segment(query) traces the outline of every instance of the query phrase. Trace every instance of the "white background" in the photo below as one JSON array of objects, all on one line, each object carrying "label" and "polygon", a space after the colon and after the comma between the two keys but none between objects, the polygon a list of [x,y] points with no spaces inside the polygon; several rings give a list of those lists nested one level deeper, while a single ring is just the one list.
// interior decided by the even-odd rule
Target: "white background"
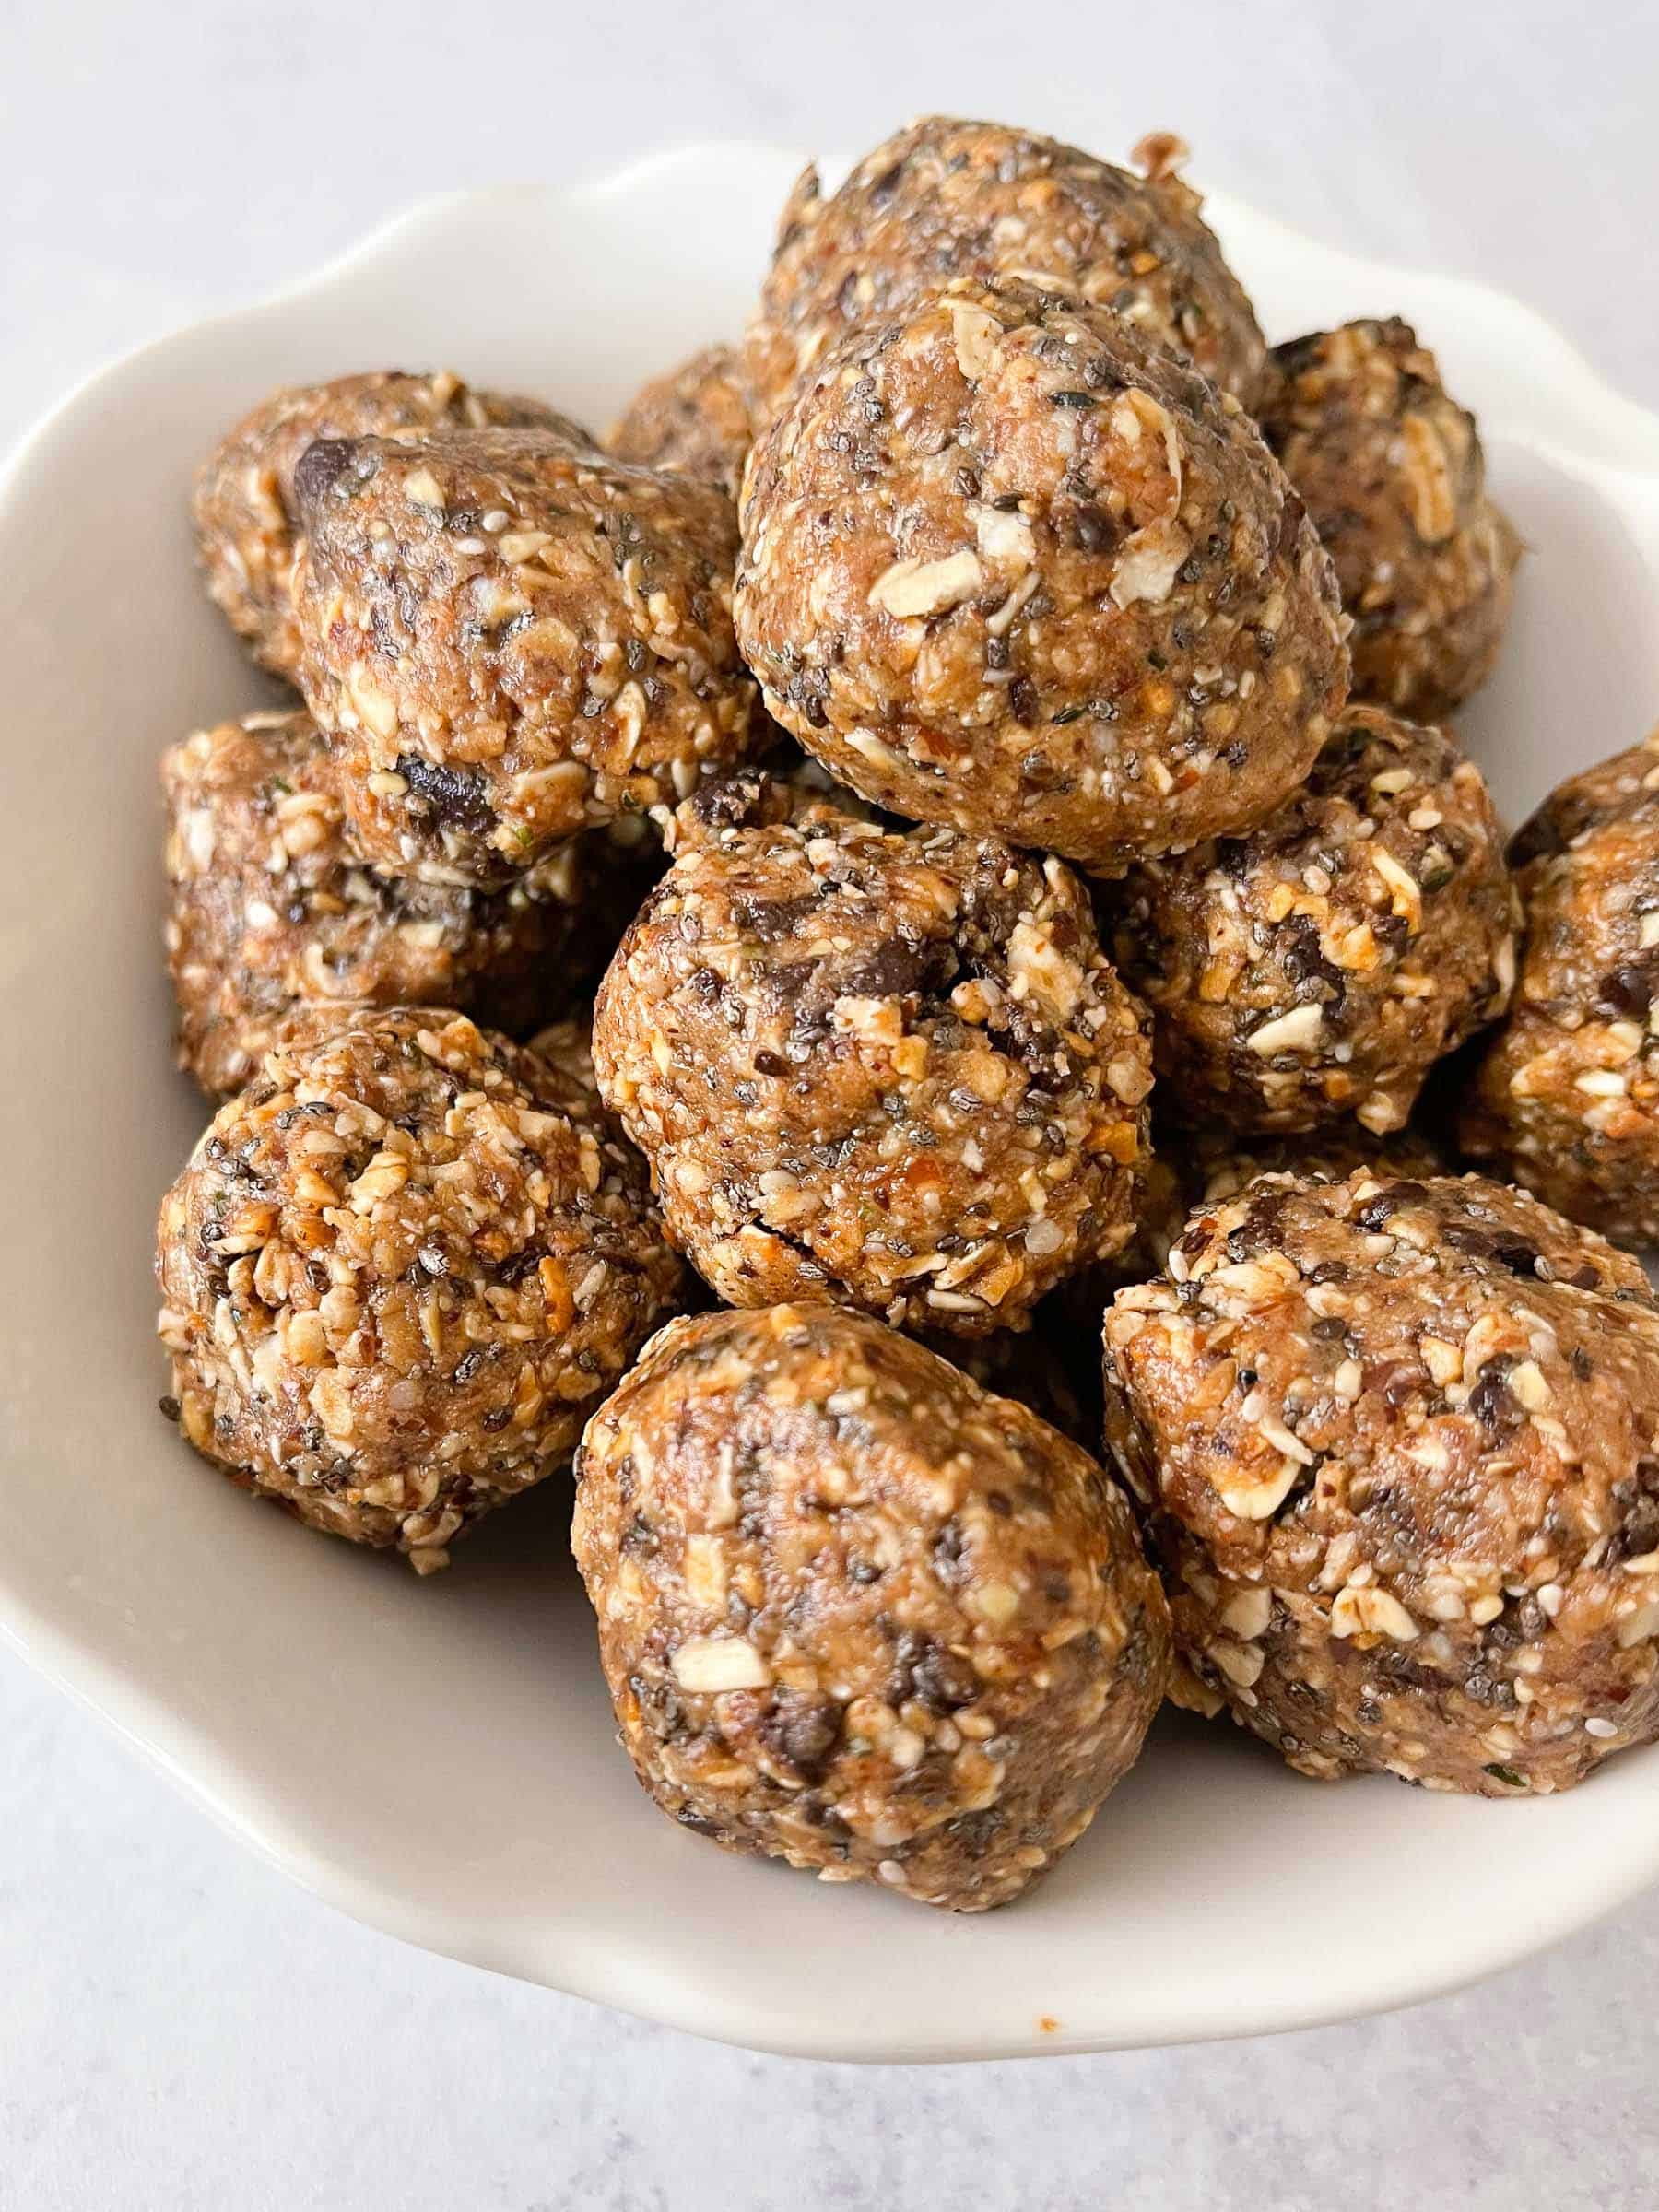
[{"label": "white background", "polygon": [[[1653,2090],[1659,1900],[1479,1992],[1353,2029],[1185,2052],[968,2068],[865,2071],[750,2058],[418,1955],[339,1920],[239,1853],[95,1724],[0,1655],[0,2206],[283,2212],[513,2212],[900,2207],[1055,2212],[1123,2204],[1215,2212],[1382,2205],[1620,2212],[1653,2202],[1659,2159]],[[451,185],[595,172],[668,141],[732,135],[851,150],[925,106],[1037,124],[1117,155],[1150,126],[1179,128],[1196,149],[1192,172],[1321,236],[1388,259],[1481,275],[1542,308],[1630,395],[1659,406],[1658,158],[1659,18],[1650,6],[1262,5],[1259,0],[829,8],[660,0],[584,7],[296,0],[201,10],[43,0],[0,17],[0,446],[90,366],[146,336],[296,276],[415,196]],[[1285,1865],[1284,1911],[1299,1912],[1298,1868]]]}]

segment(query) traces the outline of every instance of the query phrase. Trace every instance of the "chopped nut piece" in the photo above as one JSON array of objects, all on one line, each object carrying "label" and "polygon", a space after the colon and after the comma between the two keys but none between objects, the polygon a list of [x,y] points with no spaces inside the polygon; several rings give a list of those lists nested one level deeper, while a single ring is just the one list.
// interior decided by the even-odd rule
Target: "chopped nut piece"
[{"label": "chopped nut piece", "polygon": [[1264,1056],[1270,1056],[1281,1052],[1311,1050],[1316,1046],[1324,1027],[1323,1010],[1319,1006],[1311,1004],[1293,1008],[1282,1015],[1276,1017],[1249,1033],[1247,1041],[1251,1050]]},{"label": "chopped nut piece", "polygon": [[1350,1585],[1338,1592],[1332,1607],[1331,1627],[1334,1637],[1347,1637],[1363,1634],[1383,1635],[1397,1641],[1410,1641],[1418,1635],[1418,1628],[1408,1610],[1391,1594],[1378,1587]]},{"label": "chopped nut piece", "polygon": [[949,608],[974,594],[983,585],[983,571],[975,554],[965,550],[930,562],[909,559],[893,563],[869,586],[868,603],[898,618],[931,615]]},{"label": "chopped nut piece", "polygon": [[1268,1626],[1272,1610],[1272,1594],[1265,1589],[1247,1589],[1228,1601],[1220,1614],[1222,1624],[1235,1636],[1248,1641],[1261,1637]]},{"label": "chopped nut piece", "polygon": [[1268,1475],[1248,1483],[1232,1482],[1218,1488],[1218,1494],[1227,1510],[1243,1520],[1263,1520],[1273,1514],[1300,1479],[1300,1468],[1297,1460],[1286,1458]]},{"label": "chopped nut piece", "polygon": [[771,1670],[754,1645],[739,1637],[695,1638],[681,1644],[670,1661],[674,1677],[683,1689],[695,1693],[718,1694],[734,1690],[766,1687],[772,1679]]}]

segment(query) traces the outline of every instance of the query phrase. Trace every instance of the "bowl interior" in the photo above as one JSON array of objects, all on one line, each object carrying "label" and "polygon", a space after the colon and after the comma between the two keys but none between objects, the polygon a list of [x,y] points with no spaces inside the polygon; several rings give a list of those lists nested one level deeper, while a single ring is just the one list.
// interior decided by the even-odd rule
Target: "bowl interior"
[{"label": "bowl interior", "polygon": [[[775,2049],[890,2059],[1073,2050],[1285,2027],[1405,2000],[1500,1964],[1615,1903],[1659,1868],[1659,1752],[1628,1757],[1580,1794],[1506,1809],[1371,1782],[1331,1789],[1299,1781],[1232,1732],[1170,1718],[1082,1846],[1017,1911],[966,1923],[724,1856],[665,1823],[642,1799],[615,1743],[588,1615],[566,1554],[569,1495],[559,1482],[495,1519],[434,1581],[315,1536],[241,1496],[194,1459],[159,1413],[150,1260],[155,1205],[206,1117],[170,1058],[170,1006],[161,967],[157,753],[182,730],[263,702],[265,691],[196,586],[183,503],[191,468],[224,426],[272,384],[384,364],[457,368],[606,420],[639,379],[741,324],[794,158],[739,147],[685,155],[589,193],[502,192],[426,209],[286,300],[183,334],[120,366],[76,397],[25,451],[0,500],[0,609],[14,674],[2,778],[0,986],[13,1073],[0,1102],[9,1190],[1,1386],[7,1504],[0,1618],[39,1662],[99,1706],[254,1844],[345,1908],[418,1942],[711,2033]],[[1659,426],[1612,398],[1524,311],[1474,288],[1368,268],[1226,207],[1218,219],[1274,337],[1363,312],[1415,314],[1458,392],[1485,414],[1494,483],[1530,546],[1506,659],[1464,725],[1512,819],[1563,773],[1639,736],[1659,694],[1659,483],[1620,461],[1659,462]]]}]

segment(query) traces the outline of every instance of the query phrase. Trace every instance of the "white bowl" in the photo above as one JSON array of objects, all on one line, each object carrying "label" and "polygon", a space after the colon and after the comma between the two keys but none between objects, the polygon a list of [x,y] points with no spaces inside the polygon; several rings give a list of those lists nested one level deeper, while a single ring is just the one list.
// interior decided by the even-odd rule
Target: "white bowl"
[{"label": "white bowl", "polygon": [[[426,206],[282,299],[184,331],[97,376],[27,441],[0,488],[0,610],[8,671],[0,811],[0,1000],[5,1018],[4,1522],[0,1621],[19,1648],[124,1732],[225,1824],[307,1886],[357,1917],[429,1947],[727,2040],[782,2052],[894,2061],[1069,2052],[1288,2029],[1421,1998],[1515,1960],[1617,1905],[1659,1873],[1659,1750],[1625,1756],[1580,1793],[1511,1806],[1428,1794],[1382,1779],[1327,1788],[1300,1780],[1232,1730],[1171,1720],[1064,1866],[1016,1910],[965,1922],[723,1854],[665,1822],[642,1798],[615,1742],[588,1613],[566,1555],[567,1490],[560,1481],[496,1518],[435,1581],[314,1535],[245,1498],[193,1457],[159,1414],[150,1261],[154,1209],[205,1116],[170,1059],[155,757],[180,732],[259,702],[262,688],[195,582],[183,501],[192,465],[232,418],[272,385],[398,362],[537,391],[601,422],[640,378],[742,324],[795,156],[726,146],[665,156],[591,190],[510,190]],[[1482,412],[1496,486],[1532,547],[1501,670],[1464,723],[1512,818],[1565,772],[1636,739],[1659,704],[1659,423],[1602,387],[1564,341],[1522,307],[1473,285],[1362,265],[1225,204],[1211,210],[1272,335],[1397,310],[1439,348],[1453,390]]]}]

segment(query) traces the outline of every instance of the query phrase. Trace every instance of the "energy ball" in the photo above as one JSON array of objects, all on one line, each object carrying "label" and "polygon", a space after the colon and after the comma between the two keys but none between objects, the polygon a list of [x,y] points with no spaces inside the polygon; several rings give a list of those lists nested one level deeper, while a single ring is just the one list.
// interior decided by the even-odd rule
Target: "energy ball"
[{"label": "energy ball", "polygon": [[1362,1170],[1338,1182],[1271,1178],[1193,1218],[1160,1282],[1121,1292],[1105,1324],[1108,1443],[1137,1494],[1170,1589],[1178,1650],[1206,1689],[1300,1771],[1322,1779],[1383,1770],[1431,1787],[1500,1796],[1568,1788],[1608,1755],[1659,1735],[1659,1309],[1636,1262],[1519,1192],[1479,1179],[1389,1180]]},{"label": "energy ball", "polygon": [[1031,1306],[1072,1268],[1121,1249],[1133,1233],[1151,1078],[1141,1014],[1100,953],[1084,890],[1065,867],[946,829],[902,834],[834,817],[797,826],[727,830],[716,844],[683,852],[631,924],[601,985],[594,1014],[594,1052],[603,1096],[648,1158],[670,1235],[726,1303],[753,1308],[793,1298],[853,1304],[900,1324],[971,1335],[1025,1323]]},{"label": "energy ball", "polygon": [[875,812],[811,758],[796,755],[795,759],[779,759],[704,782],[663,821],[664,848],[673,856],[694,848],[717,849],[728,831],[737,829],[763,829],[784,825],[801,826],[844,818],[870,823],[877,818]]},{"label": "energy ball", "polygon": [[353,836],[364,858],[391,871],[496,888],[581,830],[686,796],[705,770],[733,766],[759,737],[754,687],[739,661],[730,618],[735,526],[730,500],[688,477],[630,467],[542,432],[485,429],[408,446],[376,438],[313,444],[295,475],[305,540],[295,578],[302,688],[341,768]]},{"label": "energy ball", "polygon": [[1415,1127],[1379,1139],[1354,1123],[1321,1128],[1314,1136],[1261,1137],[1245,1147],[1225,1131],[1168,1131],[1154,1114],[1153,1147],[1137,1210],[1136,1237],[1116,1258],[1070,1276],[1035,1316],[1034,1335],[1059,1354],[1070,1383],[1070,1400],[1085,1412],[1093,1408],[1093,1424],[1083,1430],[1009,1381],[994,1385],[1023,1400],[1092,1450],[1100,1431],[1098,1345],[1103,1314],[1118,1290],[1161,1274],[1194,1210],[1235,1196],[1260,1176],[1291,1174],[1302,1180],[1341,1180],[1362,1166],[1381,1176],[1430,1176],[1450,1172],[1453,1165],[1443,1148]]},{"label": "energy ball", "polygon": [[989,1394],[924,1347],[862,1317],[816,1305],[680,1319],[662,1332],[587,1429],[580,1453],[572,1546],[598,1618],[601,1655],[626,1747],[642,1785],[669,1817],[731,1849],[781,1858],[826,1880],[877,1880],[922,1903],[974,1912],[1010,1902],[1077,1841],[1137,1754],[1165,1685],[1168,1611],[1124,1500],[1095,1462],[1021,1406]]},{"label": "energy ball", "polygon": [[1484,682],[1493,667],[1510,610],[1522,541],[1486,491],[1484,457],[1473,417],[1445,394],[1434,357],[1404,322],[1359,321],[1277,347],[1261,423],[1335,563],[1343,606],[1350,617],[1353,693],[1425,722],[1446,716]]},{"label": "energy ball", "polygon": [[1175,1118],[1240,1132],[1298,1132],[1351,1118],[1376,1135],[1402,1128],[1433,1063],[1505,1009],[1515,977],[1518,912],[1499,825],[1481,773],[1441,730],[1418,727],[1371,707],[1347,709],[1301,788],[1253,831],[1206,841],[1181,856],[1143,861],[1113,890],[1110,944],[1125,980],[1152,1007],[1160,1106]]},{"label": "energy ball", "polygon": [[860,327],[827,354],[755,447],[746,482],[735,618],[743,648],[776,719],[865,799],[898,813],[1055,852],[1098,873],[1260,820],[1303,778],[1345,699],[1347,662],[1331,567],[1285,477],[1239,406],[1107,309],[1069,306],[1024,287],[957,286],[891,322]]},{"label": "energy ball", "polygon": [[1444,1147],[1425,1132],[1411,1126],[1378,1137],[1353,1123],[1322,1127],[1312,1136],[1265,1137],[1243,1147],[1225,1132],[1197,1132],[1172,1153],[1160,1151],[1160,1158],[1173,1162],[1183,1198],[1170,1242],[1176,1241],[1193,1207],[1213,1206],[1236,1196],[1262,1175],[1290,1176],[1300,1181],[1341,1181],[1363,1168],[1381,1179],[1418,1179],[1441,1176],[1454,1171]]},{"label": "energy ball", "polygon": [[568,1464],[584,1420],[672,1304],[681,1271],[662,1238],[641,1163],[616,1135],[574,1063],[518,1049],[453,1013],[394,1008],[322,1033],[315,1012],[300,1015],[243,1091],[220,1110],[159,1209],[158,1268],[174,1412],[189,1441],[246,1489],[277,1499],[309,1525],[373,1547],[397,1547],[421,1573],[446,1564],[448,1544],[494,1507]]},{"label": "energy ball", "polygon": [[194,734],[163,756],[162,772],[169,818],[165,858],[171,896],[165,939],[180,1013],[179,1060],[212,1095],[228,1095],[246,1082],[294,1007],[380,1005],[460,1006],[497,1029],[521,1034],[570,1007],[603,968],[653,876],[654,840],[626,852],[606,830],[586,833],[498,893],[382,876],[364,866],[347,843],[337,777],[312,718],[298,712],[254,714]]},{"label": "energy ball", "polygon": [[815,167],[804,171],[782,212],[775,252],[747,349],[747,369],[768,413],[782,407],[796,377],[814,369],[852,326],[900,316],[954,277],[1025,280],[1124,316],[1152,341],[1168,346],[1247,405],[1255,398],[1265,366],[1265,346],[1250,303],[1200,215],[1202,200],[1176,173],[1184,147],[1174,138],[1155,135],[1135,150],[1147,172],[1138,176],[1051,139],[992,124],[934,116],[915,122],[865,157],[837,193],[824,197]]},{"label": "energy ball", "polygon": [[313,441],[373,435],[415,441],[449,430],[500,426],[540,429],[585,443],[588,434],[568,418],[536,402],[474,389],[451,373],[425,376],[384,371],[277,391],[260,404],[229,432],[197,472],[192,513],[209,594],[265,668],[293,681],[300,659],[300,641],[292,612],[290,584],[298,533],[293,480],[298,462]]},{"label": "energy ball", "polygon": [[641,388],[605,441],[608,451],[623,462],[683,472],[720,488],[735,500],[753,435],[752,401],[747,375],[738,350],[724,345],[709,347]]},{"label": "energy ball", "polygon": [[1519,980],[1511,1014],[1485,1056],[1458,1134],[1464,1147],[1571,1218],[1633,1245],[1659,1242],[1659,733],[1645,742],[1559,785],[1519,833],[1512,846],[1525,919]]}]

